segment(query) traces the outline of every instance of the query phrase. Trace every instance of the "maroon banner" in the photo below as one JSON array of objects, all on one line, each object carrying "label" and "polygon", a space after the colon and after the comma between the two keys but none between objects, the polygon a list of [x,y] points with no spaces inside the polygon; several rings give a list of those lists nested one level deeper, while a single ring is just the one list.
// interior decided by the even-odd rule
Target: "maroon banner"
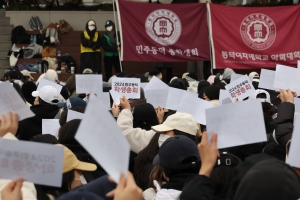
[{"label": "maroon banner", "polygon": [[223,69],[229,67],[235,69],[271,68],[275,68],[277,63],[290,66],[296,66],[297,62],[300,58],[300,39],[299,35],[300,31],[299,15],[300,7],[296,6],[268,7],[257,7],[253,8],[225,6],[221,5],[209,4],[209,21],[211,29],[212,57],[214,69]]},{"label": "maroon banner", "polygon": [[132,2],[121,0],[118,1],[119,18],[121,27],[121,40],[122,44],[121,59],[125,61],[139,61],[154,62],[156,61],[169,62],[200,60],[210,60],[208,29],[207,30],[206,4],[155,4]]}]

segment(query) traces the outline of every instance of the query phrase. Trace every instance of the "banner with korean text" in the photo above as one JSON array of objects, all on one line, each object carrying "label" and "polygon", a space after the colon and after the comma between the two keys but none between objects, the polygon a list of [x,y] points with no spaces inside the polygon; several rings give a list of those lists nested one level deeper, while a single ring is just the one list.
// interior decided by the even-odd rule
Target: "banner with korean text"
[{"label": "banner with korean text", "polygon": [[235,69],[271,68],[275,68],[278,63],[289,66],[296,66],[297,62],[300,58],[300,39],[299,35],[300,29],[300,25],[298,22],[300,11],[300,6],[261,7],[242,7],[226,6],[213,4],[209,4],[208,7],[209,18],[210,36],[212,47],[212,55],[213,67],[216,69],[223,69],[229,67]]},{"label": "banner with korean text", "polygon": [[121,60],[128,61],[138,61],[153,62],[157,61],[168,62],[173,62],[199,60],[210,60],[209,41],[207,23],[207,10],[205,4],[153,4],[127,1],[123,0],[117,1],[121,38]]}]

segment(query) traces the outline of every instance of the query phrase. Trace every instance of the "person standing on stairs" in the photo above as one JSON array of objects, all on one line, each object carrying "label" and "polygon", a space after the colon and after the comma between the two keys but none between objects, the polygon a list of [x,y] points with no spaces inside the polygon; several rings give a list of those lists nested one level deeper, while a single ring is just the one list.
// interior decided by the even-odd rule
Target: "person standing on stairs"
[{"label": "person standing on stairs", "polygon": [[81,63],[80,68],[83,73],[84,69],[89,68],[93,70],[93,73],[98,73],[99,75],[102,71],[101,60],[101,49],[100,51],[101,44],[101,38],[97,30],[96,24],[94,20],[89,20],[86,25],[85,31],[81,34],[81,55],[80,59]]},{"label": "person standing on stairs", "polygon": [[109,20],[105,22],[105,27],[106,31],[102,37],[102,46],[105,52],[104,63],[105,70],[106,76],[106,80],[108,81],[112,75],[112,66],[114,66],[116,74],[121,72],[119,57],[120,45],[120,37],[118,34],[118,40],[116,36],[115,24],[113,21]]}]

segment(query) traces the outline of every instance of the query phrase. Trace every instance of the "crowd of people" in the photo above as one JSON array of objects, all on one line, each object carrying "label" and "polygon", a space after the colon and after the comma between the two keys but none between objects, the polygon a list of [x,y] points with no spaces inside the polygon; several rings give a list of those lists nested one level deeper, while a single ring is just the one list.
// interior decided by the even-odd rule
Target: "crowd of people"
[{"label": "crowd of people", "polygon": [[[3,81],[10,81],[16,90],[35,116],[19,121],[17,114],[10,112],[0,117],[0,137],[13,140],[20,140],[50,144],[64,147],[64,158],[61,187],[53,187],[40,185],[25,181],[21,177],[16,180],[10,180],[0,179],[1,200],[51,200],[55,199],[62,200],[95,200],[107,199],[124,200],[197,200],[221,199],[232,200],[277,200],[295,200],[300,199],[300,169],[290,166],[286,163],[292,136],[294,119],[296,115],[294,101],[297,94],[289,90],[272,91],[258,87],[259,75],[256,71],[249,74],[256,92],[244,100],[253,99],[261,99],[265,128],[264,133],[267,137],[267,141],[222,149],[217,149],[218,132],[209,140],[205,125],[197,123],[196,119],[190,114],[159,107],[155,108],[149,103],[142,102],[133,106],[134,100],[121,97],[119,106],[115,104],[111,98],[111,114],[116,120],[116,126],[120,127],[130,146],[129,170],[127,174],[121,174],[118,184],[113,181],[106,172],[75,138],[76,133],[80,125],[81,119],[75,119],[67,122],[68,110],[84,113],[89,100],[89,94],[76,94],[75,74],[64,84],[59,81],[56,72],[50,69],[35,82],[28,72],[14,69],[4,74]],[[199,98],[212,102],[214,106],[221,106],[219,100],[220,90],[230,83],[231,75],[236,72],[228,68],[204,80],[199,80],[196,73],[184,73],[181,78],[175,77],[167,84],[171,87],[198,94]],[[60,127],[57,138],[53,135],[42,133],[42,119],[59,119]],[[136,75],[143,82],[149,82],[153,76],[162,79],[160,71],[156,69],[144,75]],[[42,78],[63,86],[60,92],[52,86],[45,86],[37,91],[37,86]],[[109,91],[111,87],[111,80],[103,83],[103,91]],[[130,77],[125,71],[116,75],[118,77]],[[93,70],[85,69],[83,74],[90,74]],[[68,98],[72,106],[68,108],[66,101]],[[143,90],[140,99],[144,98]]]}]

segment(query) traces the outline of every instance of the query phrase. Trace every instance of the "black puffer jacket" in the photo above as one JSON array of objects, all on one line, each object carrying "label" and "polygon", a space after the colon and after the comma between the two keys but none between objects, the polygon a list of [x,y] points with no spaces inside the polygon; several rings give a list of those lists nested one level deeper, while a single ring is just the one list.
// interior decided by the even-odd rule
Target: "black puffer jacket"
[{"label": "black puffer jacket", "polygon": [[30,140],[32,137],[42,133],[42,119],[54,119],[54,118],[57,114],[59,112],[59,108],[55,105],[45,104],[41,104],[39,105],[35,105],[31,106],[31,110],[35,115],[34,117],[28,118],[21,121],[20,121],[17,135],[20,140]]}]

